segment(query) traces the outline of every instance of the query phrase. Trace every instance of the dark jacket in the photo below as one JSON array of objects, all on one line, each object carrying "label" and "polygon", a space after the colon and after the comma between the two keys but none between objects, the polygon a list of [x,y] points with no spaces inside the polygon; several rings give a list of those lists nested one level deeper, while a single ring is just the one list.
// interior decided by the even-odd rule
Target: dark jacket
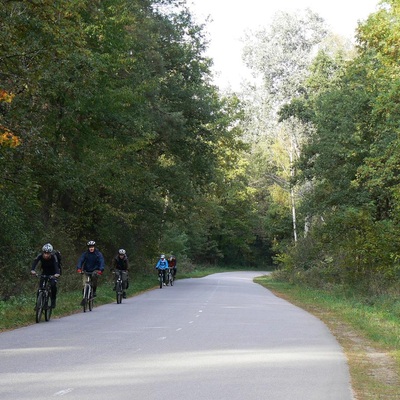
[{"label": "dark jacket", "polygon": [[50,255],[52,256],[48,259],[44,258],[42,253],[40,253],[35,259],[32,264],[31,269],[32,270],[34,271],[39,263],[41,263],[42,273],[42,274],[47,275],[51,275],[60,274],[60,271],[57,257],[53,254]]},{"label": "dark jacket", "polygon": [[121,270],[125,270],[125,271],[129,269],[129,263],[128,258],[125,254],[123,258],[120,258],[119,255],[116,255],[113,259],[112,263],[112,267],[115,269]]}]

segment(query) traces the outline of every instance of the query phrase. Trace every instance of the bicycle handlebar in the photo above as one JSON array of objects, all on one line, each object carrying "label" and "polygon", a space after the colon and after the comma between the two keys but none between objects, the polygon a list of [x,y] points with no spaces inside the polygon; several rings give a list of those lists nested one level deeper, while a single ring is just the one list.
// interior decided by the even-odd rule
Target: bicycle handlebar
[{"label": "bicycle handlebar", "polygon": [[54,275],[52,275],[40,274],[36,273],[31,275],[34,276],[38,278],[47,278],[49,279],[54,278],[58,278]]},{"label": "bicycle handlebar", "polygon": [[80,274],[84,274],[89,275],[100,274],[98,273],[102,274],[102,271],[98,270],[90,271],[86,271],[82,270],[80,273]]}]

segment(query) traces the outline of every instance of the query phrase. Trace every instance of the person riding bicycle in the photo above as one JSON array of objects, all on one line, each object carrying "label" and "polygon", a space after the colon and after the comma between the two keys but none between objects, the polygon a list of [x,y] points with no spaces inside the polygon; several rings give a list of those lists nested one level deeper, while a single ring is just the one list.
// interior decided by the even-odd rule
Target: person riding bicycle
[{"label": "person riding bicycle", "polygon": [[[31,267],[31,275],[37,275],[36,268],[40,262],[41,266],[43,276],[44,275],[51,276],[50,280],[51,292],[51,304],[52,308],[56,308],[57,286],[57,279],[60,275],[60,270],[59,266],[58,259],[54,253],[53,255],[53,246],[49,243],[42,246],[42,251],[34,260]],[[44,279],[42,276],[40,279],[39,288],[42,284]]]},{"label": "person riding bicycle", "polygon": [[163,283],[165,286],[166,278],[166,271],[168,270],[169,266],[168,267],[168,262],[165,258],[165,254],[161,254],[160,259],[159,259],[155,268],[159,271],[157,272],[162,272],[163,276]]},{"label": "person riding bicycle", "polygon": [[[123,294],[123,298],[126,298],[126,289],[128,289],[129,285],[128,277],[129,263],[127,255],[125,250],[123,249],[119,249],[117,254],[113,259],[112,263],[112,267],[115,271],[117,270],[121,272],[122,282]],[[116,282],[118,277],[116,273],[115,277],[115,281],[113,290],[116,290]]]},{"label": "person riding bicycle", "polygon": [[171,253],[171,254],[168,261],[169,265],[169,267],[172,271],[173,278],[175,279],[177,270],[177,263],[176,256]]},{"label": "person riding bicycle", "polygon": [[[91,273],[96,271],[98,273],[92,275],[93,297],[96,297],[97,283],[98,279],[98,275],[102,275],[105,265],[103,254],[95,247],[96,243],[92,240],[87,243],[88,250],[83,253],[82,254],[79,260],[76,268],[78,273],[87,272]],[[87,276],[83,275],[83,284],[85,284]]]}]

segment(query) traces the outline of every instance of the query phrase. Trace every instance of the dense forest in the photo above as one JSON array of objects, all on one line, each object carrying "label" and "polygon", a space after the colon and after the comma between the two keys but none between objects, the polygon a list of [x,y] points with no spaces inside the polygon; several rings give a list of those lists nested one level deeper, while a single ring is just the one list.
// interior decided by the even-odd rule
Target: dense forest
[{"label": "dense forest", "polygon": [[160,252],[174,252],[180,259],[195,263],[220,263],[258,268],[278,267],[287,279],[321,285],[359,285],[368,290],[389,290],[398,280],[400,248],[399,218],[400,122],[399,100],[400,0],[388,0],[358,28],[356,47],[328,31],[323,20],[309,9],[297,14],[278,13],[269,28],[248,35],[244,49],[244,58],[258,80],[245,83],[241,93],[222,93],[213,84],[212,61],[205,56],[209,38],[206,25],[196,22],[183,0],[67,0],[60,2],[41,0],[0,0],[0,271],[2,278],[0,294],[5,299],[19,290],[12,282],[26,280],[31,262],[44,243],[50,242],[63,253],[64,265],[71,270],[88,240],[95,240],[108,261],[119,247],[125,248],[139,273],[151,268]]},{"label": "dense forest", "polygon": [[65,266],[73,269],[88,240],[95,240],[108,261],[121,246],[135,262],[135,268],[144,269],[154,265],[160,252],[174,252],[179,258],[202,262],[255,263],[267,247],[259,231],[252,193],[247,184],[246,167],[242,157],[245,146],[239,124],[243,112],[236,96],[222,97],[212,82],[211,61],[204,56],[207,42],[203,26],[195,23],[184,2],[174,0],[18,1],[1,0],[0,15],[0,204],[0,269],[4,291],[16,290],[7,283],[25,279],[34,256],[47,241],[62,252]]},{"label": "dense forest", "polygon": [[[324,288],[334,285],[360,290],[366,294],[398,293],[399,281],[400,232],[399,228],[400,170],[400,107],[400,0],[381,1],[376,12],[357,28],[355,47],[328,32],[320,18],[309,10],[302,15],[291,16],[281,13],[269,30],[259,32],[248,41],[246,55],[249,65],[259,74],[261,83],[256,89],[257,97],[248,95],[259,117],[250,123],[264,133],[258,139],[256,160],[265,167],[258,172],[263,176],[264,188],[278,186],[289,194],[284,199],[292,206],[293,233],[291,243],[286,242],[276,254],[283,277],[293,282],[302,282]],[[258,97],[262,106],[254,105]]]}]

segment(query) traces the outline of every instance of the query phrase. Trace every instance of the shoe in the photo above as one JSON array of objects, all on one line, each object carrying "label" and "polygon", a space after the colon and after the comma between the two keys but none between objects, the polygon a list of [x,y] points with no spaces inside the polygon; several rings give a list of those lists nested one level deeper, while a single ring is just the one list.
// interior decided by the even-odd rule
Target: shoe
[{"label": "shoe", "polygon": [[126,299],[126,294],[127,293],[123,292],[123,298]]},{"label": "shoe", "polygon": [[82,306],[84,306],[86,303],[86,299],[82,299],[81,303],[79,304]]},{"label": "shoe", "polygon": [[163,283],[164,286],[166,286],[166,283]]}]

